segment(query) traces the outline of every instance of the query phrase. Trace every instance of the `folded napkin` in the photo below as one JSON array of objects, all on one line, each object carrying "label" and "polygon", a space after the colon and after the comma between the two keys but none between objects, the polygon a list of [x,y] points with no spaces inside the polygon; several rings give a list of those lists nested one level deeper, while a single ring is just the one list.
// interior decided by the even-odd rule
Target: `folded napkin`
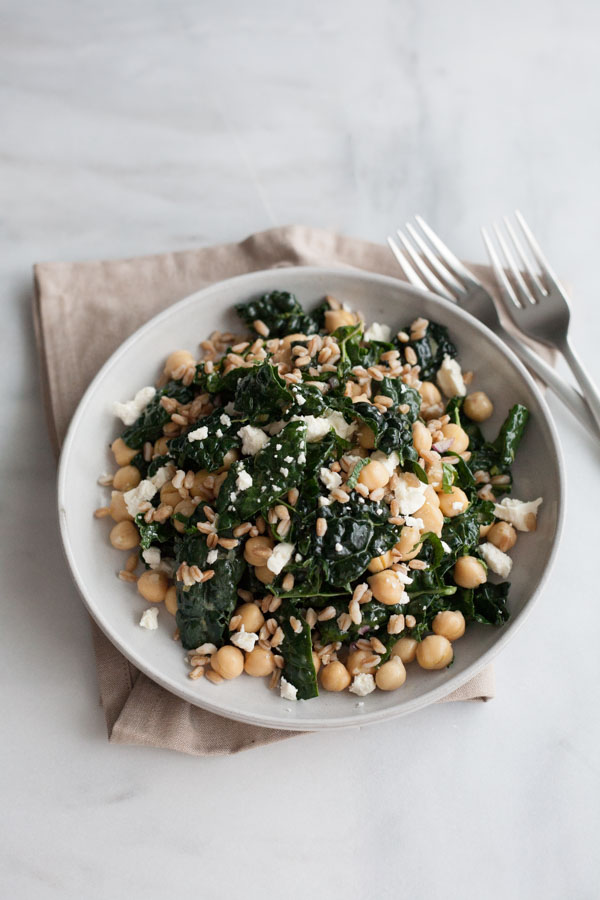
[{"label": "folded napkin", "polygon": [[[71,263],[43,263],[35,266],[34,318],[49,432],[57,456],[71,418],[84,391],[102,364],[133,331],[174,302],[212,283],[247,272],[276,267],[298,265],[353,267],[400,278],[399,268],[386,247],[323,230],[291,225],[256,234],[239,243],[124,260]],[[110,741],[167,748],[199,756],[228,754],[302,734],[239,723],[200,709],[170,694],[131,665],[92,622],[101,699]],[[445,700],[488,700],[494,696],[494,670],[490,665]],[[472,267],[492,293],[497,289],[490,268]]]}]

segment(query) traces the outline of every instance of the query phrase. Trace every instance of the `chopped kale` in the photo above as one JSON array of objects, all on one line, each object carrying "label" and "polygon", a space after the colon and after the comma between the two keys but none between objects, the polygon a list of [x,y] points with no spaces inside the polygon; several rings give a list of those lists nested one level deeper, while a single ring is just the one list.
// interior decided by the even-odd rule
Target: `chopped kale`
[{"label": "chopped kale", "polygon": [[283,337],[288,334],[297,333],[308,335],[318,332],[318,325],[315,319],[305,313],[301,305],[293,294],[283,291],[272,291],[255,300],[236,305],[236,310],[241,319],[252,328],[256,320],[262,321],[269,330],[269,337]]},{"label": "chopped kale", "polygon": [[[457,357],[457,349],[449,337],[448,329],[444,326],[434,322],[429,322],[424,338],[417,340],[412,340],[407,343],[396,342],[397,348],[404,351],[407,346],[412,347],[417,357],[417,363],[420,367],[420,378],[424,381],[434,381],[437,372],[441,366],[445,356],[452,358]],[[404,329],[409,332],[411,328]]]},{"label": "chopped kale", "polygon": [[[284,635],[284,639],[280,647],[284,660],[283,674],[287,681],[297,688],[297,700],[303,700],[318,696],[317,678],[312,655],[312,646],[311,631],[305,620],[299,616],[292,604],[286,602],[282,605],[280,621]],[[296,633],[289,622],[291,615],[295,616],[302,625],[301,633]]]},{"label": "chopped kale", "polygon": [[193,388],[184,385],[180,382],[171,381],[157,392],[138,418],[135,423],[124,430],[121,436],[126,445],[132,448],[141,448],[145,442],[154,442],[163,435],[163,426],[170,421],[170,416],[160,403],[162,396],[168,396],[182,403],[187,403],[191,401],[194,395]]},{"label": "chopped kale", "polygon": [[[237,449],[242,445],[237,433],[243,423],[238,420],[232,419],[220,408],[195,423],[183,433],[167,442],[169,452],[180,468],[188,469],[192,468],[214,472],[222,466],[225,455],[232,449]],[[205,438],[190,441],[188,436],[200,428],[207,428],[207,434]]]}]

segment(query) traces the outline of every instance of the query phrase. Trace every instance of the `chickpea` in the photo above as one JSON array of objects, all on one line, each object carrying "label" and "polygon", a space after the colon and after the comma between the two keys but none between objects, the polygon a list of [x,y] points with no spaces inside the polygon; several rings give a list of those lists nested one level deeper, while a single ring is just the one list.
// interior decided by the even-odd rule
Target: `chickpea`
[{"label": "chickpea", "polygon": [[123,493],[119,491],[112,491],[110,506],[109,504],[110,515],[115,522],[129,521],[133,521],[133,518],[128,511],[124,500]]},{"label": "chickpea", "polygon": [[358,482],[365,485],[371,491],[383,487],[388,484],[390,477],[389,473],[385,465],[381,462],[377,460],[371,460],[368,464],[361,469],[358,478]]},{"label": "chickpea", "polygon": [[349,311],[342,309],[336,310],[327,310],[325,313],[325,330],[330,333],[334,332],[339,327],[356,324],[357,320],[356,315]]},{"label": "chickpea", "polygon": [[137,454],[140,450],[131,448],[126,445],[122,438],[118,437],[111,445],[111,449],[114,455],[117,465],[122,466],[127,466]]},{"label": "chickpea", "polygon": [[352,676],[362,673],[369,671],[363,667],[366,660],[372,657],[373,653],[363,650],[355,650],[350,652],[346,661],[346,667]]},{"label": "chickpea", "polygon": [[163,504],[172,506],[174,509],[182,499],[178,490],[174,488],[171,481],[167,481],[160,490],[160,500]]},{"label": "chickpea", "polygon": [[244,665],[244,669],[247,674],[254,677],[262,677],[271,674],[275,666],[273,654],[270,650],[266,650],[256,645],[253,650],[246,653]]},{"label": "chickpea", "polygon": [[272,583],[275,578],[275,575],[266,565],[254,566],[254,573],[257,579],[262,583],[266,585]]},{"label": "chickpea", "polygon": [[121,521],[114,525],[110,532],[109,537],[110,542],[115,549],[124,550],[131,550],[139,544],[139,533],[132,521]]},{"label": "chickpea", "polygon": [[160,603],[165,599],[169,584],[167,576],[162,572],[151,570],[146,570],[139,578],[137,582],[137,587],[139,592],[148,602],[155,603]]},{"label": "chickpea", "polygon": [[516,545],[517,537],[517,533],[514,527],[508,522],[501,521],[492,525],[487,536],[489,541],[502,551],[506,552]]},{"label": "chickpea", "polygon": [[493,414],[493,404],[485,392],[479,391],[468,395],[465,399],[463,405],[463,409],[465,413],[472,421],[479,422],[487,420]]},{"label": "chickpea", "polygon": [[434,490],[436,492],[442,491],[443,485],[443,469],[441,460],[436,460],[426,465],[425,470],[429,484]]},{"label": "chickpea", "polygon": [[452,440],[452,443],[449,449],[452,453],[459,454],[467,450],[469,443],[469,438],[467,434],[460,426],[453,423],[449,423],[442,426],[442,431],[444,438]]},{"label": "chickpea", "polygon": [[489,533],[492,527],[493,527],[492,523],[491,523],[487,525],[480,525],[479,530],[479,534],[480,538],[486,537]]},{"label": "chickpea", "polygon": [[474,588],[486,582],[487,578],[486,571],[482,563],[478,558],[471,556],[462,556],[456,562],[454,568],[454,581],[459,586],[468,589]]},{"label": "chickpea", "polygon": [[392,691],[401,687],[406,680],[406,670],[400,656],[394,656],[378,668],[375,675],[375,681],[378,688],[384,691]]},{"label": "chickpea", "polygon": [[457,610],[453,611],[447,610],[438,613],[435,617],[432,624],[432,629],[436,635],[441,635],[451,642],[458,639],[464,635],[466,626],[464,617],[461,611]]},{"label": "chickpea", "polygon": [[318,674],[319,671],[321,667],[321,660],[316,651],[312,650],[312,656],[315,673]]},{"label": "chickpea", "polygon": [[419,643],[416,652],[417,661],[422,668],[430,670],[438,670],[447,667],[453,659],[453,649],[449,640],[445,637],[441,635],[430,635]]},{"label": "chickpea", "polygon": [[167,590],[165,597],[165,606],[169,613],[174,616],[176,615],[178,609],[177,598],[177,592],[175,586],[170,586]]},{"label": "chickpea", "polygon": [[414,661],[416,654],[416,650],[419,642],[413,638],[407,637],[401,637],[394,645],[391,652],[391,657],[399,657],[405,664]]},{"label": "chickpea", "polygon": [[[196,509],[196,505],[190,500],[180,500],[174,508],[174,514],[178,514],[187,517],[191,516]],[[184,533],[186,526],[184,523],[176,519],[173,519],[173,524],[176,530],[180,533]]]},{"label": "chickpea", "polygon": [[241,622],[238,628],[241,629],[242,625],[245,631],[254,633],[258,631],[264,623],[264,616],[257,604],[250,602],[242,605],[234,611],[234,616],[241,616]]},{"label": "chickpea", "polygon": [[413,442],[415,448],[420,455],[431,450],[432,442],[432,435],[428,428],[420,421],[416,421],[412,426]]},{"label": "chickpea", "polygon": [[422,399],[423,406],[432,406],[441,403],[442,399],[440,391],[434,383],[427,381],[423,381],[419,389]]},{"label": "chickpea", "polygon": [[357,439],[359,446],[365,449],[374,449],[375,443],[375,435],[371,428],[365,424],[361,424],[357,432]]},{"label": "chickpea", "polygon": [[423,533],[428,532],[432,532],[440,538],[444,523],[444,517],[441,509],[426,501],[414,514],[414,518],[420,518],[423,522]]},{"label": "chickpea", "polygon": [[450,517],[454,517],[464,512],[470,504],[466,494],[458,487],[453,486],[448,493],[439,493],[440,509],[444,516]]},{"label": "chickpea", "polygon": [[258,567],[265,566],[268,558],[267,551],[271,552],[273,545],[273,541],[269,536],[263,535],[247,539],[244,549],[244,558],[250,564]]},{"label": "chickpea", "polygon": [[115,489],[124,492],[126,492],[136,487],[141,482],[141,474],[137,467],[130,465],[118,469],[113,478],[113,485]]},{"label": "chickpea", "polygon": [[402,561],[407,561],[417,556],[421,550],[420,535],[419,528],[412,526],[403,526],[400,533],[400,538],[394,548],[400,553],[400,557]]},{"label": "chickpea", "polygon": [[209,475],[208,470],[201,470],[194,474],[194,481],[190,492],[192,496],[196,497],[201,495],[201,490],[205,480]]},{"label": "chickpea", "polygon": [[351,681],[350,673],[342,663],[338,661],[334,661],[323,667],[321,671],[321,682],[324,689],[328,691],[337,692],[345,690],[349,685]]},{"label": "chickpea", "polygon": [[239,458],[239,452],[235,449],[228,450],[223,459],[222,469],[228,471],[236,460]]},{"label": "chickpea", "polygon": [[392,570],[387,570],[368,577],[368,582],[375,599],[386,605],[393,605],[402,602],[402,595],[404,591],[404,585]]},{"label": "chickpea", "polygon": [[153,454],[156,455],[163,456],[168,454],[167,437],[163,436],[156,440],[154,444],[153,450]]},{"label": "chickpea", "polygon": [[165,362],[164,373],[167,377],[171,378],[174,372],[182,366],[195,366],[195,359],[189,351],[185,350],[178,350],[171,353]]},{"label": "chickpea", "polygon": [[385,554],[372,558],[368,566],[368,570],[373,573],[380,572],[392,565],[393,559],[392,551],[388,550]]},{"label": "chickpea", "polygon": [[431,485],[427,485],[425,489],[425,495],[426,501],[436,508],[440,509],[440,496]]},{"label": "chickpea", "polygon": [[231,680],[238,677],[244,669],[244,656],[242,652],[239,648],[229,645],[225,645],[211,655],[211,666],[214,671],[226,680]]}]

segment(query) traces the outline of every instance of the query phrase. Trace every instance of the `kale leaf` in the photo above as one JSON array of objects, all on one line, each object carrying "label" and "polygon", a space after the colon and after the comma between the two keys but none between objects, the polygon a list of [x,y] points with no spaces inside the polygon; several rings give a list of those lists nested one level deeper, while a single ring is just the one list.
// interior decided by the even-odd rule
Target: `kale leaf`
[{"label": "kale leaf", "polygon": [[475,621],[482,624],[502,625],[509,619],[510,615],[507,604],[507,599],[510,586],[510,582],[495,583],[487,582],[475,589],[460,589],[457,594],[453,608],[461,610],[467,621]]},{"label": "kale leaf", "polygon": [[[412,347],[417,357],[417,363],[420,367],[420,380],[429,381],[433,380],[446,355],[454,359],[457,355],[457,349],[449,337],[448,329],[444,326],[434,322],[430,322],[423,338],[419,340],[412,340],[407,343],[397,342],[396,346],[403,351],[408,346]],[[409,326],[406,331],[410,331]]]},{"label": "kale leaf", "polygon": [[132,448],[141,448],[145,442],[154,442],[163,435],[163,426],[170,421],[170,415],[162,406],[160,401],[163,396],[171,397],[181,403],[188,403],[193,399],[194,393],[193,388],[176,381],[170,381],[156,393],[135,422],[124,430],[121,436],[126,445]]},{"label": "kale leaf", "polygon": [[293,397],[286,383],[272,364],[266,363],[260,366],[247,370],[247,374],[239,379],[236,386],[234,405],[236,411],[247,417],[255,425],[270,422],[280,418],[283,410],[293,402]]},{"label": "kale leaf", "polygon": [[[289,602],[282,604],[280,623],[285,637],[279,648],[284,658],[284,665],[283,674],[287,681],[297,688],[297,699],[303,700],[318,696],[317,678],[312,655],[312,641],[310,628],[304,619],[300,617],[295,609]],[[295,615],[302,625],[301,633],[296,633],[290,624],[290,615]]]},{"label": "kale leaf", "polygon": [[[221,467],[225,456],[229,450],[238,448],[242,445],[237,433],[242,423],[238,420],[233,420],[219,408],[195,423],[185,432],[167,442],[169,452],[176,461],[178,468],[202,470],[213,472]],[[208,431],[207,437],[201,440],[188,441],[188,434],[204,426]]]},{"label": "kale leaf", "polygon": [[236,305],[236,311],[238,315],[250,328],[257,319],[261,321],[269,328],[269,337],[282,337],[288,334],[299,333],[308,335],[316,333],[318,329],[317,321],[312,317],[306,314],[295,296],[287,291],[272,291],[255,300]]}]

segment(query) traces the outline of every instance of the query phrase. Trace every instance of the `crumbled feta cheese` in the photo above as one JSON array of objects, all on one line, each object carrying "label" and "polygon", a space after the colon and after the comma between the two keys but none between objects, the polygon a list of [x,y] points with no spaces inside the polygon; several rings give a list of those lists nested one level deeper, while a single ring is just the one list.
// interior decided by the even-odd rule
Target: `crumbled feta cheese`
[{"label": "crumbled feta cheese", "polygon": [[405,525],[409,527],[414,527],[420,530],[424,529],[424,521],[420,518],[415,518],[409,515],[405,517]]},{"label": "crumbled feta cheese", "polygon": [[242,624],[241,630],[232,634],[230,638],[232,644],[241,649],[250,652],[254,649],[255,644],[258,639],[258,634],[251,632],[246,632]]},{"label": "crumbled feta cheese", "polygon": [[267,561],[267,568],[276,575],[278,575],[291,559],[294,549],[294,545],[287,542],[281,542],[276,545]]},{"label": "crumbled feta cheese", "polygon": [[442,540],[441,545],[445,553],[451,553],[451,548],[446,542]]},{"label": "crumbled feta cheese", "polygon": [[144,502],[149,501],[153,498],[157,491],[156,487],[150,480],[144,479],[136,487],[124,493],[123,498],[128,512],[134,519],[140,512],[140,507]]},{"label": "crumbled feta cheese", "polygon": [[212,643],[204,643],[197,648],[196,647],[195,653],[199,655],[212,655],[217,651],[217,647]]},{"label": "crumbled feta cheese", "polygon": [[457,511],[461,511],[463,508],[463,504],[459,501],[452,503],[452,509]]},{"label": "crumbled feta cheese", "polygon": [[192,443],[196,441],[201,441],[205,440],[208,436],[208,428],[205,426],[203,426],[198,428],[193,431],[189,432],[187,436],[188,442]]},{"label": "crumbled feta cheese", "polygon": [[297,688],[289,682],[282,676],[280,680],[280,695],[282,699],[297,701]]},{"label": "crumbled feta cheese", "polygon": [[526,502],[511,498],[504,498],[501,503],[495,504],[494,509],[495,516],[512,524],[520,531],[535,531],[537,526],[537,515],[538,507],[544,502],[541,497],[533,501]]},{"label": "crumbled feta cheese", "polygon": [[138,418],[156,394],[156,389],[151,386],[147,386],[138,391],[132,400],[124,402],[115,401],[112,406],[112,411],[115,416],[119,417],[126,426],[132,425]]},{"label": "crumbled feta cheese", "polygon": [[371,459],[381,462],[385,467],[391,479],[400,463],[400,459],[397,452],[393,451],[389,456],[381,451],[376,451],[371,454]]},{"label": "crumbled feta cheese", "polygon": [[318,501],[319,508],[320,507],[328,506],[332,504],[332,500],[330,498],[323,496],[319,496]]},{"label": "crumbled feta cheese", "polygon": [[326,418],[330,425],[342,439],[348,440],[356,430],[358,426],[356,422],[351,423],[347,423],[342,414],[338,412],[327,413]]},{"label": "crumbled feta cheese", "polygon": [[145,610],[141,617],[139,624],[142,628],[149,630],[156,630],[158,627],[158,607],[152,607]]},{"label": "crumbled feta cheese", "polygon": [[339,553],[343,551],[343,546],[340,542],[336,542],[335,547],[335,551]]},{"label": "crumbled feta cheese", "polygon": [[306,403],[306,398],[305,398],[298,392],[294,392],[294,395],[297,403],[300,407]]},{"label": "crumbled feta cheese", "polygon": [[208,552],[207,557],[207,564],[211,565],[217,560],[218,556],[218,551],[215,549],[213,549]]},{"label": "crumbled feta cheese", "polygon": [[294,560],[296,563],[300,563],[302,560],[302,556],[300,553],[296,553],[294,559]]},{"label": "crumbled feta cheese", "polygon": [[276,451],[280,451],[282,449],[282,445],[278,443],[278,444],[275,445],[275,449]]},{"label": "crumbled feta cheese", "polygon": [[341,485],[342,479],[339,473],[333,472],[329,469],[323,466],[320,470],[319,475],[320,479],[325,486],[330,491]]},{"label": "crumbled feta cheese", "polygon": [[437,374],[437,381],[438,385],[442,391],[447,397],[460,396],[465,396],[467,392],[463,378],[461,368],[458,362],[446,355]]},{"label": "crumbled feta cheese", "polygon": [[298,464],[303,465],[306,461],[306,454],[302,451],[298,456],[297,460]]},{"label": "crumbled feta cheese", "polygon": [[402,570],[392,570],[397,579],[404,585],[408,585],[413,583],[413,579],[405,572]]},{"label": "crumbled feta cheese", "polygon": [[218,438],[222,438],[223,437],[223,433],[221,429],[217,429],[215,433]]},{"label": "crumbled feta cheese", "polygon": [[220,417],[219,421],[223,426],[228,427],[231,425],[231,420],[229,416],[227,414],[223,413]]},{"label": "crumbled feta cheese", "polygon": [[354,679],[348,691],[362,697],[367,695],[374,691],[376,686],[373,675],[364,673],[360,673],[354,676]]},{"label": "crumbled feta cheese", "polygon": [[237,434],[242,440],[242,454],[253,456],[265,447],[269,440],[268,436],[260,429],[250,425],[246,425],[239,429]]},{"label": "crumbled feta cheese", "polygon": [[293,458],[292,456],[288,456],[284,458],[284,462],[290,464],[293,462]]},{"label": "crumbled feta cheese", "polygon": [[289,469],[285,467],[281,467],[280,469],[280,473],[284,476],[285,479],[289,474]]},{"label": "crumbled feta cheese", "polygon": [[236,481],[236,486],[239,491],[244,491],[248,489],[252,486],[253,482],[253,477],[243,468],[239,470]]},{"label": "crumbled feta cheese", "polygon": [[333,428],[340,437],[347,439],[353,434],[357,427],[356,423],[348,424],[341,413],[334,412],[322,417],[308,416],[293,416],[291,421],[301,421],[305,422],[307,429],[306,440],[310,443],[320,441]]},{"label": "crumbled feta cheese", "polygon": [[398,501],[401,515],[411,515],[423,506],[425,499],[425,493],[427,485],[420,482],[416,486],[408,483],[406,478],[400,475],[398,481],[395,491],[395,496]]},{"label": "crumbled feta cheese", "polygon": [[391,335],[391,329],[389,325],[373,322],[363,335],[365,340],[389,342]]},{"label": "crumbled feta cheese", "polygon": [[148,479],[155,486],[158,491],[170,480],[171,480],[175,473],[175,466],[172,464],[160,467],[152,477]]},{"label": "crumbled feta cheese", "polygon": [[503,578],[508,578],[512,567],[512,559],[505,553],[490,542],[485,542],[479,546],[479,552],[490,569]]},{"label": "crumbled feta cheese", "polygon": [[161,552],[159,548],[154,547],[150,547],[147,549],[142,551],[142,557],[144,561],[148,564],[151,569],[158,569],[161,561]]}]

